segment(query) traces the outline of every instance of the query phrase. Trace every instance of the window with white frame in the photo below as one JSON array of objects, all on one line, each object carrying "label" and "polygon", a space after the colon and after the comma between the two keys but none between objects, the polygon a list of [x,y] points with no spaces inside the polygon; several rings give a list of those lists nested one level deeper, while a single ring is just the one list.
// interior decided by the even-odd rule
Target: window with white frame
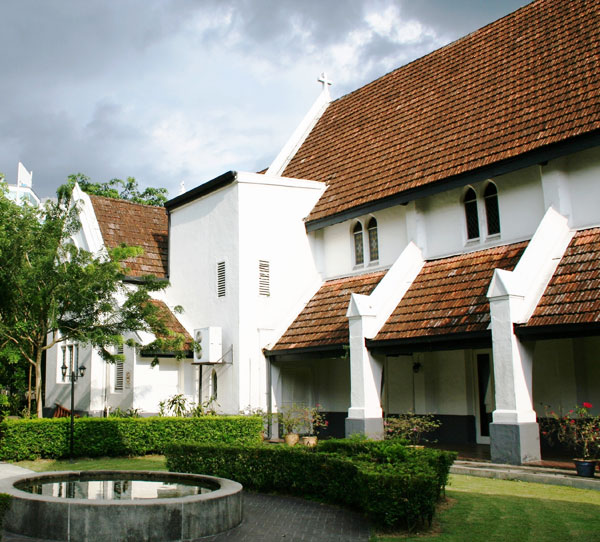
[{"label": "window with white frame", "polygon": [[72,343],[63,343],[60,348],[60,363],[58,364],[57,379],[58,382],[70,382],[70,375],[74,372],[78,375],[79,367],[79,345]]},{"label": "window with white frame", "polygon": [[353,228],[354,260],[354,265],[362,265],[364,262],[364,256],[363,233],[363,228],[361,223],[357,220]]},{"label": "window with white frame", "polygon": [[465,193],[463,200],[466,223],[467,239],[469,240],[478,239],[480,235],[479,230],[479,220],[477,196],[475,190],[470,186]]},{"label": "window with white frame", "polygon": [[379,257],[378,238],[377,226],[377,222],[375,218],[371,217],[367,225],[368,238],[369,244],[369,258],[370,262],[374,262],[378,261]]},{"label": "window with white frame", "polygon": [[500,233],[500,222],[498,200],[498,194],[496,185],[492,182],[489,182],[486,186],[484,192],[484,198],[488,236],[495,235]]}]

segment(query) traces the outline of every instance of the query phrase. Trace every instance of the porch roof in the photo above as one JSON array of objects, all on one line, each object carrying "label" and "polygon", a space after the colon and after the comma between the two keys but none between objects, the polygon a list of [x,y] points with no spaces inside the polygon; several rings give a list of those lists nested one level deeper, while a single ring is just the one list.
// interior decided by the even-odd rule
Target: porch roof
[{"label": "porch roof", "polygon": [[576,333],[585,329],[597,335],[600,331],[600,227],[578,231],[570,243],[533,314],[526,324],[517,328],[517,333],[530,334],[534,332],[534,328],[541,330],[545,328],[555,334],[557,325]]},{"label": "porch roof", "polygon": [[387,272],[385,271],[371,273],[335,279],[326,281],[312,298],[275,345],[269,352],[279,352],[335,345],[343,345],[348,344],[348,320],[346,316],[351,293],[369,295]]},{"label": "porch roof", "polygon": [[489,304],[486,294],[495,268],[513,270],[528,243],[521,242],[427,262],[390,317],[373,340],[369,342],[369,346],[383,346],[387,344],[436,342],[443,338],[459,337],[467,341],[470,336],[485,337],[487,333],[490,321]]},{"label": "porch roof", "polygon": [[[154,306],[158,308],[160,318],[169,332],[180,334],[184,336],[185,340],[183,349],[187,352],[186,357],[193,357],[192,346],[193,339],[181,323],[177,317],[164,301],[160,300],[152,299],[150,301]],[[149,355],[153,356],[158,355],[168,357],[173,354],[170,352],[159,352],[161,353],[145,351],[142,348],[142,355]]]}]

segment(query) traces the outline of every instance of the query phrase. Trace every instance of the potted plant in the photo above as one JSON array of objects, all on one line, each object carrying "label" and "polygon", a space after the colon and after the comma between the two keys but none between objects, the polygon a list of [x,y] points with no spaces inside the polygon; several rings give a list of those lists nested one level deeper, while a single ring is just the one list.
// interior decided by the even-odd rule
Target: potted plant
[{"label": "potted plant", "polygon": [[285,442],[290,446],[294,446],[299,440],[299,431],[302,426],[303,418],[302,407],[294,403],[294,404],[283,405],[276,415],[278,423],[283,433]]},{"label": "potted plant", "polygon": [[301,443],[306,446],[312,447],[316,446],[318,438],[317,434],[319,430],[327,427],[328,423],[320,409],[320,405],[318,404],[313,407],[306,407],[302,409],[302,425],[306,432],[301,438]]},{"label": "potted plant", "polygon": [[574,460],[578,476],[593,477],[596,464],[596,459],[600,446],[600,416],[591,415],[589,411],[593,406],[590,402],[584,402],[580,405],[577,405],[565,414],[558,414],[553,411],[549,411],[550,419],[553,423],[545,428],[542,434],[550,439],[555,438],[575,452]]}]

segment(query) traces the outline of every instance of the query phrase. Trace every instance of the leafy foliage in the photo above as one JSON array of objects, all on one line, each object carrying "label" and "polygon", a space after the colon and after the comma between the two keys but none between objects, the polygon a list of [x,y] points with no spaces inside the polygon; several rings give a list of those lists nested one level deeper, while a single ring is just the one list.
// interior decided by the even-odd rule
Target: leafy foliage
[{"label": "leafy foliage", "polygon": [[542,430],[542,435],[552,443],[555,439],[564,444],[579,458],[586,460],[600,458],[600,415],[593,415],[589,412],[593,407],[592,403],[584,402],[565,413],[557,413],[546,406],[547,418],[541,422]]},{"label": "leafy foliage", "polygon": [[411,412],[393,417],[386,418],[384,421],[385,439],[401,439],[409,441],[413,445],[418,445],[424,442],[433,442],[424,435],[433,432],[441,426],[440,421],[435,418],[433,414],[418,415]]},{"label": "leafy foliage", "polygon": [[[188,440],[201,443],[254,444],[261,441],[262,421],[258,418],[235,416],[208,416],[193,418],[157,417],[139,418],[128,417],[124,418],[82,418],[74,420],[74,454],[78,457],[124,456],[143,455],[151,453],[162,453],[169,444]],[[0,424],[0,459],[5,460],[18,460],[42,458],[50,458],[54,459],[68,457],[69,451],[70,420],[66,418],[56,419],[6,420]]]},{"label": "leafy foliage", "polygon": [[134,177],[128,177],[125,181],[115,178],[103,183],[95,183],[91,182],[89,177],[81,173],[69,175],[68,179],[69,183],[73,184],[77,182],[82,190],[89,194],[102,196],[117,199],[122,199],[137,203],[155,206],[163,206],[168,198],[168,192],[166,188],[156,188],[148,187],[142,192],[139,191],[138,184]]},{"label": "leafy foliage", "polygon": [[[41,209],[17,205],[0,194],[0,287],[0,358],[21,366],[23,360],[35,368],[35,386],[38,417],[42,415],[41,388],[41,368],[43,352],[65,340],[96,346],[107,361],[115,361],[118,357],[110,347],[123,345],[123,334],[135,330],[146,331],[155,335],[156,340],[144,348],[153,351],[174,351],[179,358],[184,356],[184,337],[170,332],[166,319],[157,306],[150,302],[150,293],[165,288],[166,283],[152,276],[145,277],[134,287],[128,286],[122,281],[128,271],[123,261],[141,254],[142,248],[124,246],[96,255],[76,246],[71,239],[80,231],[79,208],[71,203],[73,186],[65,185],[59,188],[57,202],[49,202]],[[141,346],[129,341],[130,346]]]},{"label": "leafy foliage", "polygon": [[364,511],[371,521],[385,528],[413,528],[431,522],[437,501],[446,483],[450,466],[456,454],[437,450],[414,450],[397,443],[367,441],[355,442],[328,440],[321,443],[315,448],[262,445],[254,446],[206,445],[193,443],[176,443],[166,448],[167,466],[172,471],[210,474],[236,480],[247,488],[260,491],[288,493],[358,508]]}]

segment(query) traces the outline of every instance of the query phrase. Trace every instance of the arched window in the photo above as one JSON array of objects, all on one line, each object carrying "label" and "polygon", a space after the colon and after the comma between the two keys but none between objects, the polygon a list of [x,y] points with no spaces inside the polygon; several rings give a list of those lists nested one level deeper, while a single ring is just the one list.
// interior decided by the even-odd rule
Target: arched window
[{"label": "arched window", "polygon": [[479,238],[479,224],[477,204],[477,196],[475,191],[473,188],[469,188],[464,195],[464,204],[468,239],[474,239]]},{"label": "arched window", "polygon": [[363,230],[361,222],[357,222],[353,229],[354,249],[354,253],[355,265],[360,265],[364,263],[363,237]]},{"label": "arched window", "polygon": [[484,191],[484,197],[488,235],[499,234],[500,232],[500,224],[497,189],[494,183],[490,182],[487,185]]},{"label": "arched window", "polygon": [[218,388],[218,382],[216,370],[213,369],[211,375],[211,400],[217,400]]},{"label": "arched window", "polygon": [[377,222],[375,218],[371,218],[368,223],[367,226],[369,245],[369,258],[370,262],[377,261],[379,257],[378,250],[378,243]]}]

